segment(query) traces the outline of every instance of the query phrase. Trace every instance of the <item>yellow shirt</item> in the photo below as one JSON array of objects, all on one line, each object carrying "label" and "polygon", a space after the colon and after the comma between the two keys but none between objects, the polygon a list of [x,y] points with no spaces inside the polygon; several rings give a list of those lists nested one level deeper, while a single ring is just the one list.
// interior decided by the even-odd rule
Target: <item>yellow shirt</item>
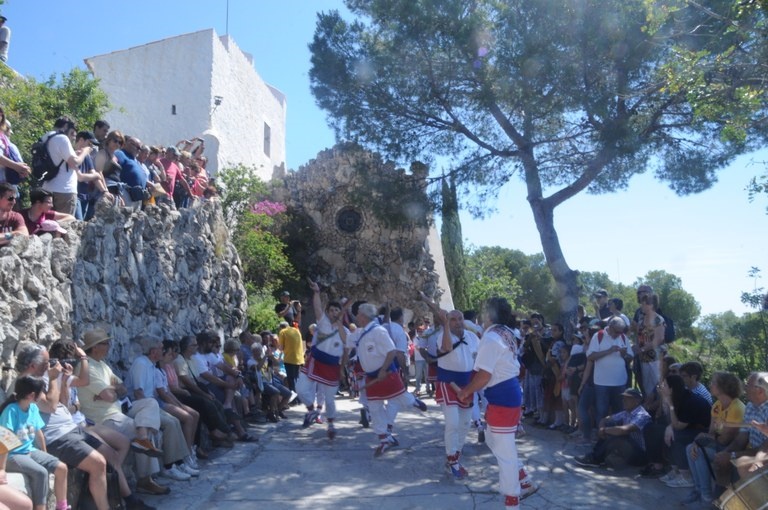
[{"label": "yellow shirt", "polygon": [[725,422],[732,423],[739,423],[743,422],[745,411],[745,405],[740,399],[733,399],[729,406],[723,410],[721,401],[716,401],[713,406],[711,412],[712,421],[715,425],[714,429],[717,434],[721,433],[723,429],[721,423]]},{"label": "yellow shirt", "polygon": [[88,356],[88,365],[90,381],[88,386],[78,388],[78,396],[80,400],[82,413],[88,418],[98,424],[104,423],[103,421],[116,414],[122,414],[122,410],[118,401],[114,402],[107,402],[103,400],[94,400],[94,397],[100,393],[105,389],[123,383],[112,371],[109,365],[103,361],[97,361]]},{"label": "yellow shirt", "polygon": [[297,365],[304,365],[304,345],[300,331],[296,328],[290,326],[281,330],[278,335],[279,345],[284,354],[283,362],[288,364]]}]

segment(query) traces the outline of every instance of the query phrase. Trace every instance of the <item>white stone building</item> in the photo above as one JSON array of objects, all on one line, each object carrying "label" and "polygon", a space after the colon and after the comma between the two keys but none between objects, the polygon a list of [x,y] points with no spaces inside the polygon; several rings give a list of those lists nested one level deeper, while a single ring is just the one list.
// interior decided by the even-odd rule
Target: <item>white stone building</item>
[{"label": "white stone building", "polygon": [[172,145],[180,140],[201,137],[205,142],[205,154],[209,159],[208,171],[214,176],[219,169],[238,164],[256,168],[257,175],[264,180],[270,179],[276,166],[285,168],[286,98],[280,91],[266,83],[255,70],[252,56],[242,51],[229,36],[218,36],[212,28],[85,59],[86,64],[109,98],[112,108],[105,116],[110,125],[124,134],[137,136],[146,144]]}]

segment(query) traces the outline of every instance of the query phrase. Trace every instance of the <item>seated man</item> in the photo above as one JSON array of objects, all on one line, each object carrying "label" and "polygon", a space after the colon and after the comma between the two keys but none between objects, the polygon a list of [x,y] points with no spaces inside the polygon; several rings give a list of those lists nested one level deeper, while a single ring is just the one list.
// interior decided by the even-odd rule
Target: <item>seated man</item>
[{"label": "seated man", "polygon": [[[174,480],[181,481],[189,480],[193,476],[199,476],[199,471],[192,466],[191,453],[186,441],[179,419],[167,412],[161,408],[159,412],[163,437],[163,461],[166,469],[161,470],[160,476]],[[133,405],[144,400],[154,400],[162,405],[158,398],[156,377],[157,363],[162,357],[162,339],[149,335],[143,335],[134,339],[133,343],[138,344],[142,349],[143,355],[137,357],[133,362],[130,369],[130,385],[133,390]]]},{"label": "seated man", "polygon": [[120,401],[127,395],[127,391],[120,378],[116,376],[105,359],[109,352],[110,338],[105,330],[97,328],[85,333],[83,349],[87,355],[89,384],[80,388],[79,395],[83,414],[93,422],[105,425],[122,433],[131,439],[131,449],[140,454],[135,457],[136,473],[138,478],[137,491],[155,495],[170,494],[170,488],[156,484],[151,475],[160,471],[156,458],[162,456],[163,452],[155,447],[148,436],[159,431],[161,423],[158,403],[153,399],[143,399],[135,402],[129,411],[129,415],[123,414]]},{"label": "seated man", "polygon": [[[744,421],[748,426],[741,428],[735,438],[722,450],[715,454],[713,468],[717,483],[722,486],[728,486],[736,478],[750,476],[750,470],[757,464],[761,464],[761,460],[768,451],[768,431],[763,427],[753,425],[768,423],[768,372],[752,372],[745,387],[748,401],[745,408]],[[733,464],[739,465],[738,470],[733,469]]]},{"label": "seated man", "polygon": [[643,398],[639,390],[632,388],[625,390],[622,394],[623,411],[602,419],[599,424],[598,441],[590,454],[575,459],[577,464],[590,467],[602,465],[609,454],[614,453],[625,459],[628,464],[642,466],[646,461],[646,450],[643,432],[643,428],[651,421],[651,417],[641,405]]}]

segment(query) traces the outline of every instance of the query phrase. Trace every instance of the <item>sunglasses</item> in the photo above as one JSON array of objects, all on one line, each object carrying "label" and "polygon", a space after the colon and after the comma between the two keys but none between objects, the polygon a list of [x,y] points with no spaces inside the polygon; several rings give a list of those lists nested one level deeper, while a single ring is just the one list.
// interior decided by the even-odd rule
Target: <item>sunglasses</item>
[{"label": "sunglasses", "polygon": [[4,198],[9,202],[15,202],[17,200],[16,196],[8,196]]}]

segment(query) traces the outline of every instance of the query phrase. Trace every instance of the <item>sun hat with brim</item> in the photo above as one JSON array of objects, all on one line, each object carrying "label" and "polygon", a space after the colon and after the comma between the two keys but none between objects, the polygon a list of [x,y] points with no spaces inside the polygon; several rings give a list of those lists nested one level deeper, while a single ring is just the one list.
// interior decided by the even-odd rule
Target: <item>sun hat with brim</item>
[{"label": "sun hat with brim", "polygon": [[103,342],[111,340],[111,338],[106,331],[100,328],[96,328],[88,331],[84,334],[83,344],[82,349],[86,351]]}]

